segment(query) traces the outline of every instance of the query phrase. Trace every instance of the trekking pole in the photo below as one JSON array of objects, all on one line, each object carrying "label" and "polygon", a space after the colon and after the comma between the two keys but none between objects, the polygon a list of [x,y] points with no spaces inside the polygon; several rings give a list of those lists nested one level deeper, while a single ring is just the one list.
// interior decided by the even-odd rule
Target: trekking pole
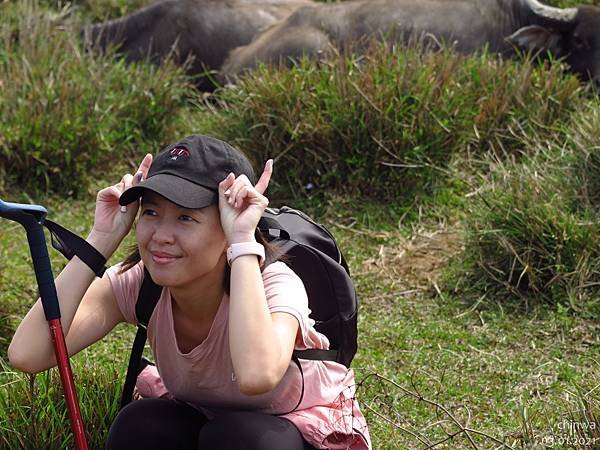
[{"label": "trekking pole", "polygon": [[54,347],[60,376],[67,405],[69,416],[77,450],[87,450],[88,448],[70,364],[63,332],[60,320],[60,309],[42,224],[48,212],[43,206],[35,205],[10,203],[4,202],[0,199],[0,217],[15,221],[21,224],[26,231],[39,291],[46,319],[48,323]]}]

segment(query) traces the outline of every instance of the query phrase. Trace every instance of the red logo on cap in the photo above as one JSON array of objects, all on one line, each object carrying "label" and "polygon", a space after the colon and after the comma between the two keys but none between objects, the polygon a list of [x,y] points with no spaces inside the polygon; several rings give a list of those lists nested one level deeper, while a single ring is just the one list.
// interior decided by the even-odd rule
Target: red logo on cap
[{"label": "red logo on cap", "polygon": [[190,154],[189,150],[184,147],[175,147],[169,152],[172,160],[176,160],[180,157],[188,157],[191,155]]}]

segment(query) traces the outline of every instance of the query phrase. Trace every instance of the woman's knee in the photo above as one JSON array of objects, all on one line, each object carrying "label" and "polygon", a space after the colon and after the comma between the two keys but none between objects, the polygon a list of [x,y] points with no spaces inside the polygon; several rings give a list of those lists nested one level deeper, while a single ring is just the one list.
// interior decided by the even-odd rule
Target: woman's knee
[{"label": "woman's knee", "polygon": [[237,450],[241,449],[250,450],[279,450],[283,448],[287,450],[303,450],[307,448],[301,434],[292,422],[280,417],[252,412],[235,412],[216,417],[205,424],[198,435],[198,450],[216,449],[223,450]]},{"label": "woman's knee", "polygon": [[106,446],[106,450],[118,450],[123,449],[132,450],[138,448],[146,450],[172,448],[191,449],[195,450],[198,432],[206,420],[202,415],[189,406],[172,400],[162,399],[141,399],[133,402],[126,406],[117,416],[110,428]]}]

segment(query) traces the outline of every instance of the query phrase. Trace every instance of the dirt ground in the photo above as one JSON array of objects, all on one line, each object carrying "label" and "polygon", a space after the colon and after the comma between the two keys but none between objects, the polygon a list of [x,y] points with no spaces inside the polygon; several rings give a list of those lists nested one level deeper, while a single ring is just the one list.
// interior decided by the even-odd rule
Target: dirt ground
[{"label": "dirt ground", "polygon": [[435,288],[437,291],[437,282],[443,269],[447,264],[448,260],[462,251],[464,246],[462,236],[456,228],[446,227],[441,227],[435,230],[417,229],[409,238],[401,238],[399,243],[392,245],[381,245],[378,252],[377,256],[366,259],[362,265],[362,271],[369,273],[375,272],[392,281],[394,287],[409,292],[410,290],[419,291]]}]

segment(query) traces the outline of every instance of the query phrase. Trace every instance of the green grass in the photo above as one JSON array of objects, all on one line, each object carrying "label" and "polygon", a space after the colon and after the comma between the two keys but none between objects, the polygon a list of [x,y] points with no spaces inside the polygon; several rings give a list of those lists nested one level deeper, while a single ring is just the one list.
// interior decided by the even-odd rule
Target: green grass
[{"label": "green grass", "polygon": [[98,57],[86,53],[78,39],[74,19],[59,27],[52,19],[52,14],[33,2],[28,1],[17,4],[1,3],[0,10],[4,26],[0,30],[0,159],[0,186],[18,185],[28,191],[57,192],[67,195],[76,195],[87,187],[91,179],[90,172],[112,167],[115,163],[139,154],[145,148],[154,149],[173,139],[172,116],[186,105],[191,86],[182,69],[169,64],[158,67],[148,64],[126,64],[110,53]]},{"label": "green grass", "polygon": [[[402,266],[417,259],[409,255],[397,260],[400,249],[410,248],[402,231],[384,233],[358,227],[352,230],[336,229],[342,245],[351,253],[350,262],[362,301],[360,328],[360,349],[355,365],[359,380],[374,371],[407,389],[453,410],[465,426],[470,413],[470,427],[520,448],[528,441],[539,441],[562,435],[557,425],[574,414],[582,421],[578,414],[582,413],[574,393],[580,384],[586,392],[598,386],[600,343],[597,338],[598,324],[594,321],[574,317],[564,311],[539,307],[527,314],[515,314],[492,300],[486,300],[476,307],[459,297],[437,292],[433,287],[420,288],[410,281]],[[438,408],[412,396],[403,396],[399,388],[388,381],[373,378],[366,381],[358,396],[369,409],[369,417],[377,448],[424,448],[412,434],[390,425],[377,414],[382,414],[396,424],[433,442],[443,439],[442,422],[450,432],[458,430]],[[472,448],[463,437],[453,440],[443,448]],[[491,439],[479,437],[479,448],[495,448]],[[589,394],[597,417],[600,397],[597,392]],[[440,224],[429,224],[434,229]]]},{"label": "green grass", "polygon": [[65,0],[38,0],[39,4],[43,5],[56,10],[63,11],[68,14],[78,14],[85,18],[86,21],[93,22],[98,22],[117,18],[131,13],[151,3],[151,0],[73,0],[69,1]]}]

